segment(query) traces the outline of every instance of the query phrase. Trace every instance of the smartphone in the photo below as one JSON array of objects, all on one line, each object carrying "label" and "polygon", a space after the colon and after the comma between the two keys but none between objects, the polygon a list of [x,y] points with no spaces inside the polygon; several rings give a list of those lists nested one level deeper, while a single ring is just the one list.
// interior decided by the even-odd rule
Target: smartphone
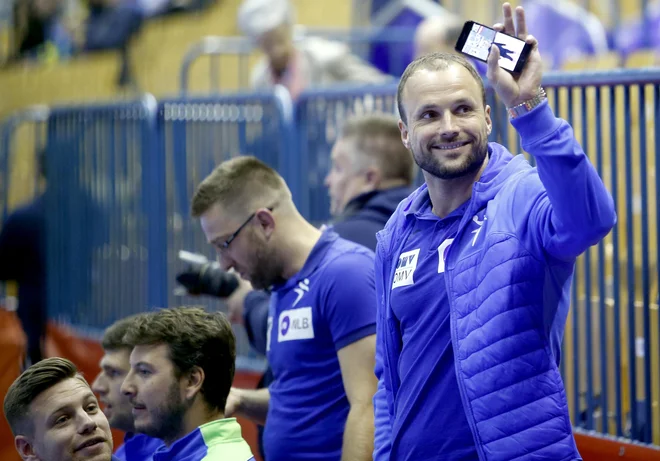
[{"label": "smartphone", "polygon": [[517,74],[521,72],[533,47],[518,38],[495,30],[473,21],[467,21],[464,26],[462,31],[455,46],[457,51],[472,57],[481,61],[486,62],[492,45],[498,46],[500,53],[499,66],[512,73]]}]

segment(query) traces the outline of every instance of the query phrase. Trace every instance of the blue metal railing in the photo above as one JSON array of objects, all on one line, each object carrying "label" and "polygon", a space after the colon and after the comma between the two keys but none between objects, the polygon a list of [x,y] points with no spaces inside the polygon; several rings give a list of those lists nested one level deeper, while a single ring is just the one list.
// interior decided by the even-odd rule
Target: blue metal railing
[{"label": "blue metal railing", "polygon": [[[329,218],[328,197],[323,182],[329,168],[329,154],[343,120],[350,114],[377,111],[396,113],[396,84],[374,87],[341,87],[304,93],[294,105],[285,91],[168,99],[157,103],[152,99],[110,105],[55,109],[41,122],[49,126],[46,141],[50,170],[58,174],[61,186],[54,187],[59,203],[53,218],[52,242],[58,249],[50,268],[59,270],[52,278],[51,300],[57,306],[53,313],[80,327],[100,329],[122,316],[144,308],[195,302],[173,296],[174,275],[181,267],[175,254],[181,249],[211,254],[199,227],[189,216],[189,203],[195,187],[220,161],[235,155],[254,154],[279,170],[290,185],[298,207],[311,222],[320,223]],[[614,197],[619,221],[611,233],[577,261],[571,301],[572,305],[562,349],[561,367],[574,426],[660,444],[660,426],[653,394],[660,385],[656,356],[660,324],[658,308],[660,246],[657,230],[660,226],[658,207],[660,155],[660,69],[598,73],[549,73],[544,80],[553,110],[572,124],[577,138]],[[0,145],[0,190],[5,197],[9,191],[8,170],[10,154],[18,148],[12,134],[24,123],[35,123],[28,117],[10,119],[3,127]],[[513,153],[521,153],[520,142],[508,124],[505,111],[490,92],[487,99],[493,107],[494,129],[490,139],[505,144]],[[91,197],[91,206],[72,206],[72,185],[77,186],[77,195]],[[91,262],[81,255],[87,234],[94,234]],[[100,206],[105,216],[93,219],[92,205]],[[255,358],[245,345],[240,347],[242,358]],[[85,302],[82,285],[93,288],[91,297]],[[85,275],[61,277],[72,268]],[[218,310],[224,306],[208,301],[209,306]],[[79,247],[66,253],[74,241]],[[0,207],[5,216],[7,205]]]}]

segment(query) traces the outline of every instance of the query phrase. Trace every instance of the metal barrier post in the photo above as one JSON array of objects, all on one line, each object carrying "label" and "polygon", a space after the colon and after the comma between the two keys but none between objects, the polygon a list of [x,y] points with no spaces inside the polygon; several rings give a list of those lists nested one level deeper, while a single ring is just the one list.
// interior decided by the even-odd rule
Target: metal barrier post
[{"label": "metal barrier post", "polygon": [[158,120],[158,104],[154,96],[150,94],[145,94],[141,102],[141,110],[146,118],[141,130],[142,156],[142,184],[147,186],[143,191],[143,213],[149,217],[147,224],[148,292],[148,302],[149,308],[154,309],[167,306],[167,299],[168,275],[166,270],[167,264],[167,226],[166,201],[167,193],[165,181],[166,175],[162,144],[162,134]]},{"label": "metal barrier post", "polygon": [[[253,45],[250,40],[245,37],[231,37],[209,36],[204,38],[190,47],[184,56],[180,70],[180,92],[183,96],[189,92],[189,75],[191,66],[199,57],[208,55],[212,56],[214,60],[211,67],[211,82],[217,81],[217,77],[221,69],[219,62],[217,62],[217,57],[224,54],[238,55],[241,60],[239,67],[239,72],[244,74],[245,68],[243,60],[253,51]],[[248,79],[242,80],[245,76],[239,74],[242,84]]]}]

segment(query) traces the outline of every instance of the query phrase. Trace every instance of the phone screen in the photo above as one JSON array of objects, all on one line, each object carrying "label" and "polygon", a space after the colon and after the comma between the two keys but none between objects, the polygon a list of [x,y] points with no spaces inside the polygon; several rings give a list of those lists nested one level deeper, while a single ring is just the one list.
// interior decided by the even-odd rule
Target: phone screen
[{"label": "phone screen", "polygon": [[520,57],[526,44],[524,41],[503,33],[501,33],[477,23],[473,23],[470,31],[461,50],[460,51],[483,61],[487,61],[491,45],[498,46],[500,53],[499,66],[507,70],[514,71]]}]

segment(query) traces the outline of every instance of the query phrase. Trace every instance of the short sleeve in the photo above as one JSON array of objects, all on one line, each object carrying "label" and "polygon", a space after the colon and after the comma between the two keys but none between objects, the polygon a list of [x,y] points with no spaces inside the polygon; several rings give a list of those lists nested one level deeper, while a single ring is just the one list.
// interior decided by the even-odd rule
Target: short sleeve
[{"label": "short sleeve", "polygon": [[365,337],[375,334],[376,330],[376,302],[374,268],[374,255],[366,252],[344,253],[331,262],[325,269],[323,277],[327,282],[324,295],[323,314],[329,327],[335,346],[335,350],[339,350]]}]

